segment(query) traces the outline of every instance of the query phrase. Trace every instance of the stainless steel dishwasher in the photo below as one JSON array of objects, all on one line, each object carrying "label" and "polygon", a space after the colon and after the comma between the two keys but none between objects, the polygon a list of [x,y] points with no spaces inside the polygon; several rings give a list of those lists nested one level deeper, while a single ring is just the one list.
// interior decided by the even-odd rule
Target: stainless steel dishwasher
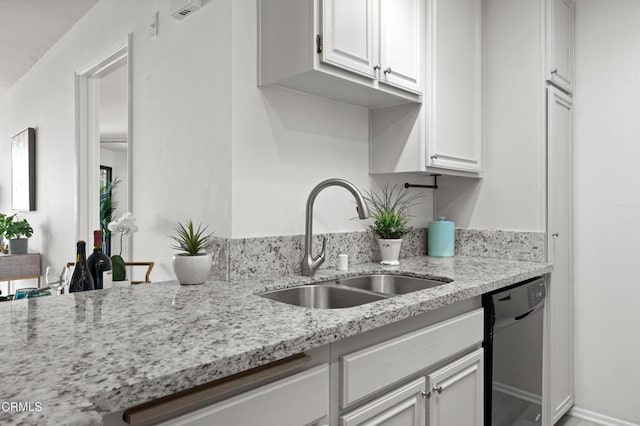
[{"label": "stainless steel dishwasher", "polygon": [[545,287],[543,278],[535,278],[483,296],[483,304],[485,311],[485,334],[484,338],[485,356],[485,426],[527,426],[540,425],[542,421],[543,339]]}]

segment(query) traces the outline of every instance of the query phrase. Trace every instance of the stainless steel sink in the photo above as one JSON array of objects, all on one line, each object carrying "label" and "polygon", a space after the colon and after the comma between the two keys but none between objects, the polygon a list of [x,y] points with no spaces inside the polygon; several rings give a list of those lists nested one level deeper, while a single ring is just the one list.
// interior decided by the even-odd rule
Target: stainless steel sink
[{"label": "stainless steel sink", "polygon": [[388,296],[330,284],[321,284],[317,285],[308,285],[272,291],[266,293],[260,294],[260,296],[277,301],[303,307],[325,309],[332,309],[352,307],[388,298]]},{"label": "stainless steel sink", "polygon": [[377,275],[366,275],[353,277],[337,280],[336,284],[352,288],[357,288],[387,295],[401,295],[438,286],[452,282],[451,280],[436,280],[411,277],[396,275],[390,275],[381,274]]},{"label": "stainless steel sink", "polygon": [[348,308],[388,298],[397,295],[405,294],[446,284],[453,281],[445,279],[438,280],[409,277],[397,275],[379,274],[352,277],[316,284],[271,291],[259,295],[262,297],[289,304],[303,307],[325,309]]}]

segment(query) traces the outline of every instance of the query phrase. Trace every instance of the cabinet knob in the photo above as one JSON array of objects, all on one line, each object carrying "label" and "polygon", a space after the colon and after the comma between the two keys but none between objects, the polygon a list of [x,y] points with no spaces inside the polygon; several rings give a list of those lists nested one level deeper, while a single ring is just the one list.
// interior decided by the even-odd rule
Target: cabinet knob
[{"label": "cabinet knob", "polygon": [[422,397],[426,398],[430,398],[431,394],[431,392],[429,391],[425,391],[427,392],[422,391],[421,393]]},{"label": "cabinet knob", "polygon": [[559,233],[555,232],[557,233],[552,233],[552,237],[559,237]]},{"label": "cabinet knob", "polygon": [[439,394],[443,391],[443,388],[440,384],[439,386],[435,386],[433,387],[433,391],[434,391]]},{"label": "cabinet knob", "polygon": [[558,70],[557,68],[556,68],[552,70],[551,73],[552,74],[557,74]]},{"label": "cabinet knob", "polygon": [[384,72],[386,74],[391,74],[392,72],[391,68],[389,67],[385,69]]},{"label": "cabinet knob", "polygon": [[380,64],[376,64],[373,68],[375,71],[376,69],[376,71],[381,69],[381,68]]},{"label": "cabinet knob", "polygon": [[433,161],[434,160],[438,158],[437,154],[435,154],[430,157]]}]

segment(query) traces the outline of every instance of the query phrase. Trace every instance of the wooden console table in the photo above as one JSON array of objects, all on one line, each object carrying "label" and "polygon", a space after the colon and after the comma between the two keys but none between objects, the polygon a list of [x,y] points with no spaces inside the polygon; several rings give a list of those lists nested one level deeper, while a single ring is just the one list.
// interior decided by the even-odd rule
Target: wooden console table
[{"label": "wooden console table", "polygon": [[9,286],[8,291],[10,294],[10,287],[11,281],[26,279],[38,279],[38,288],[40,287],[41,267],[40,253],[29,253],[27,254],[18,254],[0,255],[0,281],[9,281]]}]

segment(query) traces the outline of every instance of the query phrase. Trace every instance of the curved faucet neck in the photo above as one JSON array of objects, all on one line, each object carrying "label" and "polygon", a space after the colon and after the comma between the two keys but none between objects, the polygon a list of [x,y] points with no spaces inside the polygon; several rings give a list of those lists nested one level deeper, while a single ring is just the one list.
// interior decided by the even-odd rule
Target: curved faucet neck
[{"label": "curved faucet neck", "polygon": [[301,271],[304,276],[312,276],[322,263],[324,262],[326,254],[325,250],[326,244],[326,238],[323,239],[323,246],[321,252],[315,259],[312,254],[313,231],[312,233],[313,217],[313,209],[315,200],[318,194],[324,189],[331,186],[339,186],[348,190],[354,197],[356,201],[358,214],[361,220],[369,217],[369,211],[363,196],[357,188],[351,183],[343,179],[328,179],[321,182],[312,189],[307,200],[305,220],[305,250],[304,257],[301,263]]}]

